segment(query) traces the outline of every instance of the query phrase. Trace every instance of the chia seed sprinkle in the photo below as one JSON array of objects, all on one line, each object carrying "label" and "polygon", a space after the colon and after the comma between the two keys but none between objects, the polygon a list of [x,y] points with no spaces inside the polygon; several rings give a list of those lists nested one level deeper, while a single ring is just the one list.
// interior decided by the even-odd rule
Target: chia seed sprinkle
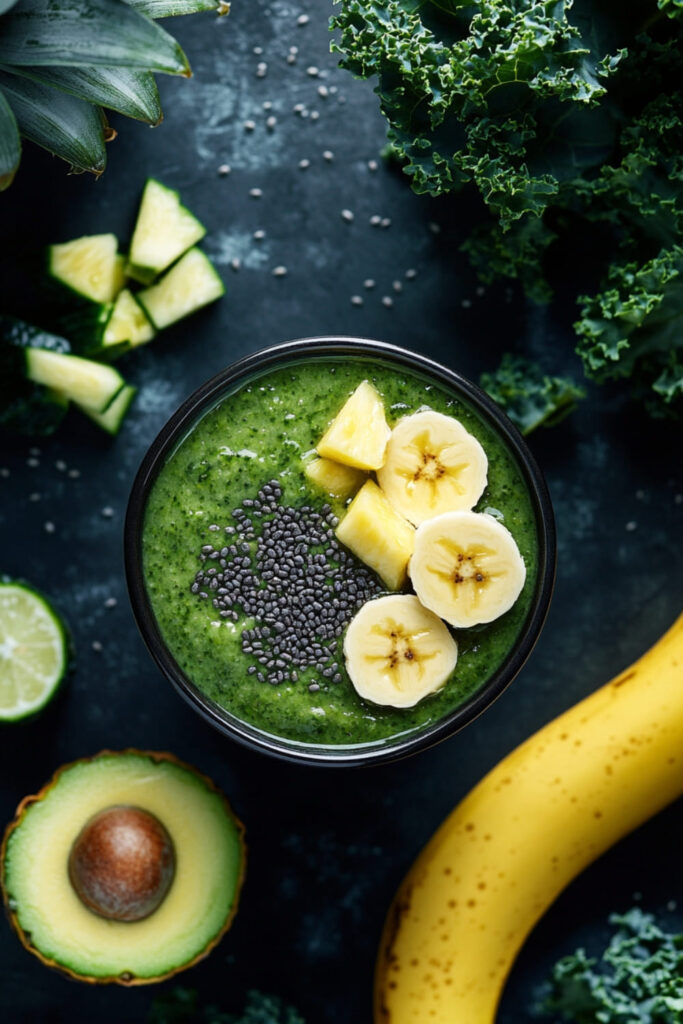
[{"label": "chia seed sprinkle", "polygon": [[253,188],[249,190],[249,194],[251,198],[261,198],[264,192],[259,188]]},{"label": "chia seed sprinkle", "polygon": [[287,272],[288,272],[286,266],[280,265],[275,267],[272,271],[272,275],[276,277],[281,277],[286,276]]},{"label": "chia seed sprinkle", "polygon": [[355,306],[362,306],[364,301],[361,295],[352,295],[350,299],[351,304]]},{"label": "chia seed sprinkle", "polygon": [[253,131],[256,127],[255,122],[251,120],[248,120],[244,122],[244,129],[249,132]]},{"label": "chia seed sprinkle", "polygon": [[226,176],[230,174],[231,168],[229,164],[221,164],[218,168],[218,176]]},{"label": "chia seed sprinkle", "polygon": [[370,217],[369,222],[371,226],[376,227],[380,226],[382,219],[379,215],[374,215]]},{"label": "chia seed sprinkle", "polygon": [[307,25],[310,19],[308,15],[304,14],[297,17],[297,25],[301,27]]},{"label": "chia seed sprinkle", "polygon": [[330,150],[325,150],[322,155],[324,160],[328,162],[330,162],[334,159],[334,155],[332,151]]},{"label": "chia seed sprinkle", "polygon": [[414,268],[410,268],[405,271],[405,278],[408,280],[414,280],[417,276],[417,272]]},{"label": "chia seed sprinkle", "polygon": [[304,170],[308,169],[310,166],[310,160],[304,158],[299,161],[298,165],[299,169]]},{"label": "chia seed sprinkle", "polygon": [[273,131],[277,124],[277,118],[272,115],[267,118],[266,122],[266,126],[268,130]]},{"label": "chia seed sprinkle", "polygon": [[369,170],[372,172],[376,172],[378,169],[378,163],[376,160],[372,159],[373,160],[369,160],[367,165]]},{"label": "chia seed sprinkle", "polygon": [[257,229],[253,234],[254,241],[261,241],[265,238],[266,234],[265,230],[261,229]]},{"label": "chia seed sprinkle", "polygon": [[49,534],[54,533],[56,528],[54,523],[50,521],[46,521],[44,524],[44,530]]},{"label": "chia seed sprinkle", "polygon": [[[282,488],[276,479],[267,482],[253,499],[246,499],[232,514],[234,525],[222,529],[234,531],[235,543],[217,550],[210,542],[202,546],[197,558],[213,560],[226,553],[221,569],[201,567],[190,584],[190,592],[205,601],[210,596],[221,617],[238,623],[243,616],[251,620],[248,627],[241,629],[241,649],[252,660],[246,672],[260,682],[276,686],[286,683],[297,683],[305,670],[311,669],[329,685],[340,684],[341,637],[349,621],[364,602],[380,593],[381,586],[372,572],[343,550],[332,532],[339,521],[328,503],[319,508],[282,505]],[[322,689],[319,681],[304,680],[311,693]],[[247,534],[255,538],[252,545],[245,540]]]},{"label": "chia seed sprinkle", "polygon": [[387,308],[391,308],[393,306],[394,302],[393,298],[389,296],[383,296],[381,301],[383,305]]},{"label": "chia seed sprinkle", "polygon": [[348,209],[343,209],[341,212],[341,216],[343,220],[349,223],[354,220],[354,215],[352,211]]}]

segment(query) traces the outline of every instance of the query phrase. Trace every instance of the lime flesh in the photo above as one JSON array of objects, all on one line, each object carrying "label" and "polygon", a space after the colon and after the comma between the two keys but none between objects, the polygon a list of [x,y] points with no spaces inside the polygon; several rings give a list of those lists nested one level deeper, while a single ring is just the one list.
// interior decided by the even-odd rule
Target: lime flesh
[{"label": "lime flesh", "polygon": [[0,721],[14,721],[33,714],[50,701],[66,672],[68,658],[66,635],[60,619],[45,599],[30,588],[18,583],[0,583]]}]

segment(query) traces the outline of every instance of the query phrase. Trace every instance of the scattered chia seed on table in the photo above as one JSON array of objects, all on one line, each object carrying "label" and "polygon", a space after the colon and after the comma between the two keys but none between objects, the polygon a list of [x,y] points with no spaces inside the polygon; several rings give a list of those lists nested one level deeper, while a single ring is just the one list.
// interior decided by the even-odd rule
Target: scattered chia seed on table
[{"label": "scattered chia seed on table", "polygon": [[[298,681],[298,671],[312,668],[327,683],[339,684],[343,677],[339,670],[340,648],[339,639],[356,611],[367,601],[383,591],[376,577],[338,543],[334,533],[338,520],[327,503],[317,509],[309,505],[287,506],[281,504],[282,490],[277,480],[272,480],[231,512],[234,523],[223,528],[226,543],[204,543],[199,556],[202,566],[191,585],[190,592],[203,601],[210,600],[222,619],[238,622],[242,616],[254,620],[255,626],[241,630],[241,651],[255,659],[246,672],[271,685]],[[308,688],[314,693],[321,688],[314,680]],[[211,524],[209,531],[217,532],[218,524]]]}]

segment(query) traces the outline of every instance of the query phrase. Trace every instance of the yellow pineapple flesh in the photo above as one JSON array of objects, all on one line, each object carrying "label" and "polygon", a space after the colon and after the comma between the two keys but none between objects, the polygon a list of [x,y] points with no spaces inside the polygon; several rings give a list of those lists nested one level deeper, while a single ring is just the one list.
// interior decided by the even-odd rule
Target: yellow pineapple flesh
[{"label": "yellow pineapple flesh", "polygon": [[413,551],[415,530],[392,506],[378,486],[372,480],[368,480],[355,497],[335,531],[337,538],[361,560],[378,574],[390,590],[398,590],[405,584],[408,563]]},{"label": "yellow pineapple flesh", "polygon": [[384,463],[390,431],[386,421],[382,399],[372,385],[366,380],[359,385],[332,422],[317,446],[317,452],[321,456],[346,465],[365,470],[379,469]]},{"label": "yellow pineapple flesh", "polygon": [[305,473],[308,478],[327,493],[332,496],[344,499],[349,497],[356,492],[367,478],[366,473],[362,470],[325,458],[315,458],[305,464]]}]

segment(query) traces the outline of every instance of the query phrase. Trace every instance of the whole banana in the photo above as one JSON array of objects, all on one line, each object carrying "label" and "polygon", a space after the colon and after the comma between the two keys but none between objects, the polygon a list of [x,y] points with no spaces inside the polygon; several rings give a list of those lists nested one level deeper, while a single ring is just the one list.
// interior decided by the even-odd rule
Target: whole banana
[{"label": "whole banana", "polygon": [[375,1024],[493,1024],[504,981],[527,934],[567,884],[605,850],[683,793],[683,615],[657,644],[622,674],[540,730],[497,765],[452,812],[422,852],[400,888],[386,922],[376,970]]}]

